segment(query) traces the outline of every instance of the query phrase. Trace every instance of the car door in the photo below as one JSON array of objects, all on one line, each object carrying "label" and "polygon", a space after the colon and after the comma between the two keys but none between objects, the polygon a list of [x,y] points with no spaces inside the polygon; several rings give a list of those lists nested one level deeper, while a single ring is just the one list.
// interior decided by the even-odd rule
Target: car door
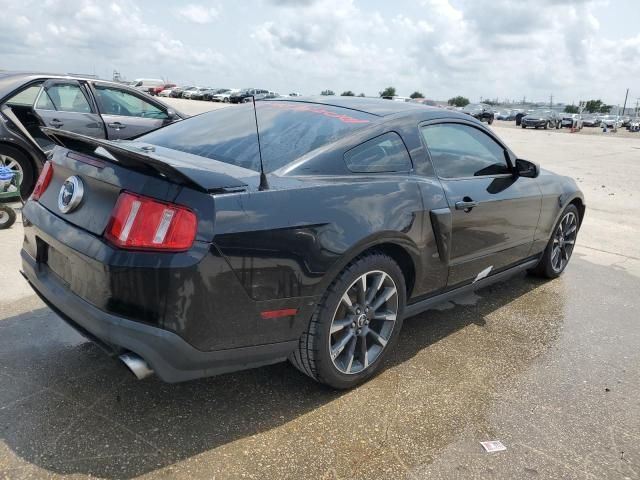
[{"label": "car door", "polygon": [[53,79],[44,82],[34,106],[35,113],[47,127],[57,128],[97,138],[105,138],[105,128],[99,115],[87,94],[86,87],[78,81],[65,79]]},{"label": "car door", "polygon": [[151,101],[142,94],[123,88],[106,84],[97,83],[93,85],[93,90],[102,119],[105,125],[108,139],[126,139],[140,135],[161,127],[173,120],[165,109]]},{"label": "car door", "polygon": [[541,192],[535,179],[517,176],[514,172],[508,150],[486,129],[466,122],[431,123],[421,126],[421,132],[436,173],[443,187],[451,215],[451,240],[448,287],[476,280],[527,258],[531,248],[541,209]]}]

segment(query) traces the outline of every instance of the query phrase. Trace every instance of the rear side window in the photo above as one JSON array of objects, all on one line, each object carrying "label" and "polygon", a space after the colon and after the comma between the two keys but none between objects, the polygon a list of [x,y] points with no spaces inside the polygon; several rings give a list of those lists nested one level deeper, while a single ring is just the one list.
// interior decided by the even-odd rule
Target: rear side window
[{"label": "rear side window", "polygon": [[41,88],[43,82],[39,82],[41,83],[34,84],[21,91],[6,101],[6,104],[13,106],[26,106],[33,107],[34,103]]},{"label": "rear side window", "polygon": [[[265,171],[270,172],[282,167],[316,149],[372,124],[377,117],[363,112],[332,106],[298,102],[274,101],[259,101],[256,106]],[[256,171],[260,171],[257,136],[253,107],[251,103],[208,112],[160,129],[139,138],[140,141],[221,161]]]},{"label": "rear side window", "polygon": [[398,134],[394,132],[390,132],[363,143],[346,152],[344,158],[348,168],[353,172],[362,173],[406,172],[411,170],[412,164],[407,150],[402,140]]},{"label": "rear side window", "polygon": [[62,111],[63,112],[91,113],[91,108],[86,98],[79,85],[75,84],[69,84],[59,83],[46,87],[38,100],[36,107],[38,109]]},{"label": "rear side window", "polygon": [[464,178],[478,176],[485,176],[511,173],[504,148],[487,134],[476,128],[464,124],[446,123],[423,127],[421,131],[438,176],[442,178]]}]

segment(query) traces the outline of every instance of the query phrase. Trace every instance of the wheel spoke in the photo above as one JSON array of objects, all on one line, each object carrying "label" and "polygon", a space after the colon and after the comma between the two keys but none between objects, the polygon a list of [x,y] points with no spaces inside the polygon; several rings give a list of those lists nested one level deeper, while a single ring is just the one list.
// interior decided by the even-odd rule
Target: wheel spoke
[{"label": "wheel spoke", "polygon": [[575,244],[575,240],[565,240],[565,244],[568,245],[573,245]]},{"label": "wheel spoke", "polygon": [[345,304],[347,308],[351,313],[355,314],[355,308],[354,308],[351,300],[348,294],[348,292],[344,292],[346,293],[342,296],[341,302]]},{"label": "wheel spoke", "polygon": [[375,311],[392,297],[396,292],[396,287],[387,287],[371,306],[375,313]]},{"label": "wheel spoke", "polygon": [[569,228],[566,233],[566,235],[569,235],[573,233],[577,230],[577,226],[576,224],[572,224]]},{"label": "wheel spoke", "polygon": [[361,306],[364,306],[366,302],[366,280],[367,274],[364,274],[358,279],[356,283],[358,302]]},{"label": "wheel spoke", "polygon": [[366,301],[367,304],[371,304],[373,301],[376,295],[382,286],[387,275],[383,272],[379,275],[378,275],[368,293]]},{"label": "wheel spoke", "polygon": [[354,333],[350,330],[335,346],[332,350],[331,353],[332,358],[335,359],[340,355],[349,342],[354,336]]},{"label": "wheel spoke", "polygon": [[366,336],[362,336],[360,340],[360,355],[361,359],[360,359],[363,366],[363,369],[367,368],[369,364],[368,351],[367,345]]},{"label": "wheel spoke", "polygon": [[396,319],[396,314],[388,310],[386,311],[380,312],[376,312],[373,318],[376,320],[393,321],[397,320]]},{"label": "wheel spoke", "polygon": [[377,343],[381,346],[384,347],[387,345],[387,341],[376,332],[372,330],[369,330],[368,334],[372,336]]},{"label": "wheel spoke", "polygon": [[330,329],[330,333],[333,334],[342,330],[347,327],[351,325],[352,321],[350,318],[344,318],[346,319],[334,320],[333,322]]},{"label": "wheel spoke", "polygon": [[353,336],[349,344],[349,347],[346,354],[346,358],[348,359],[346,370],[347,373],[351,373],[351,371],[355,356],[355,350],[357,342],[357,337]]}]

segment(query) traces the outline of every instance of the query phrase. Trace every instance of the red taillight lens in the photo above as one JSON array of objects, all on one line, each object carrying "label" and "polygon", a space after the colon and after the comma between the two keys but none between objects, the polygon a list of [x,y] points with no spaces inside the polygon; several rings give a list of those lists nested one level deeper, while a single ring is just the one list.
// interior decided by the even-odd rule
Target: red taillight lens
[{"label": "red taillight lens", "polygon": [[122,192],[119,197],[106,230],[106,238],[115,245],[121,248],[141,250],[184,251],[191,247],[196,236],[197,224],[196,215],[190,210],[184,207],[159,201],[127,192]]},{"label": "red taillight lens", "polygon": [[41,172],[39,177],[35,185],[30,198],[36,202],[46,190],[50,183],[53,175],[53,167],[51,161],[46,161]]}]

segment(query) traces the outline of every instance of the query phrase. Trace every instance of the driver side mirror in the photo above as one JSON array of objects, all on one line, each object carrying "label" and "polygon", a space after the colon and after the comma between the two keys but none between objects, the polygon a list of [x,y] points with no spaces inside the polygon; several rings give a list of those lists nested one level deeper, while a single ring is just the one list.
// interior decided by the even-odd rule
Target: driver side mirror
[{"label": "driver side mirror", "polygon": [[166,112],[168,119],[172,121],[178,119],[178,115],[177,115],[176,111],[171,108],[168,108]]},{"label": "driver side mirror", "polygon": [[518,176],[522,177],[531,178],[535,178],[539,176],[540,172],[540,168],[538,164],[522,159],[516,159],[515,165]]}]

